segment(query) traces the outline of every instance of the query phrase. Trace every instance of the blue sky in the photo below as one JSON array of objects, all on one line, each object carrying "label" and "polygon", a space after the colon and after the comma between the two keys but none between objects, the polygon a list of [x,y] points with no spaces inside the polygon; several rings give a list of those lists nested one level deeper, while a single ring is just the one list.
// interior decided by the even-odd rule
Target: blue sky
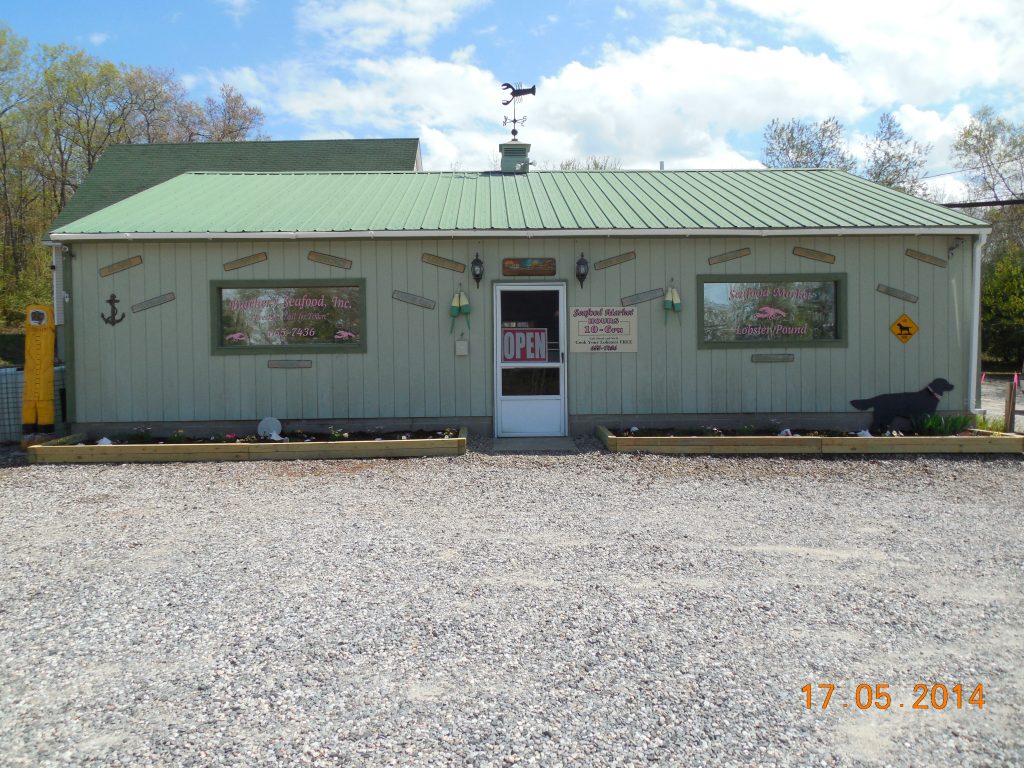
[{"label": "blue sky", "polygon": [[[542,165],[592,154],[618,157],[626,168],[713,168],[758,166],[762,129],[773,117],[819,119],[835,113],[848,128],[855,154],[883,111],[892,111],[909,135],[933,145],[930,173],[950,171],[949,146],[973,109],[987,103],[1015,121],[1024,120],[1024,49],[1019,40],[1024,24],[1022,0],[864,0],[854,5],[823,0],[648,0],[516,2],[489,0],[194,0],[156,4],[132,2],[6,2],[0,18],[32,43],[68,42],[112,61],[174,69],[196,99],[215,91],[221,82],[231,83],[267,114],[265,132],[275,139],[420,136],[427,170],[490,168],[508,129],[502,128],[501,81],[536,84],[539,92],[519,107],[529,117],[520,138],[533,144],[532,157]],[[933,182],[952,199],[964,192],[955,176],[940,176]]]}]

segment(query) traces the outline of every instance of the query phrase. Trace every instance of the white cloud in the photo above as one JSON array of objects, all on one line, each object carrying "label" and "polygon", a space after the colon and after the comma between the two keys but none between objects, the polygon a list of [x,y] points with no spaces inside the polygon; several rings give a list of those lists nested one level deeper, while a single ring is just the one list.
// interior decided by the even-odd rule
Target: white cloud
[{"label": "white cloud", "polygon": [[538,84],[538,101],[531,114],[539,124],[574,136],[575,154],[615,154],[629,167],[656,167],[660,158],[676,167],[693,167],[700,164],[749,165],[751,161],[730,148],[724,137],[729,132],[746,133],[759,130],[776,115],[809,115],[817,119],[836,113],[845,119],[857,119],[865,113],[868,96],[841,66],[822,55],[808,55],[793,48],[741,50],[676,38],[671,38],[638,52],[607,48],[601,61],[594,68],[574,63]]},{"label": "white cloud", "polygon": [[473,45],[469,45],[452,52],[451,57],[451,61],[458,64],[468,64],[473,59],[476,52],[476,47]]},{"label": "white cloud", "polygon": [[633,12],[621,6],[616,6],[614,10],[614,17],[617,19],[631,19],[635,16]]},{"label": "white cloud", "polygon": [[783,24],[793,35],[813,35],[833,45],[864,85],[876,91],[882,101],[942,102],[957,97],[970,88],[1001,86],[1024,87],[1024,49],[1019,44],[1020,29],[1024,29],[1024,4],[1017,0],[987,0],[967,3],[959,0],[862,0],[855,7],[816,0],[727,0],[731,5],[742,8],[767,20]]},{"label": "white cloud", "polygon": [[325,76],[318,67],[299,61],[287,62],[270,70],[227,72],[224,79],[237,86],[247,98],[256,94],[269,117],[282,116],[313,128],[318,135],[351,133],[367,136],[420,136],[424,139],[424,163],[429,168],[447,168],[453,162],[473,160],[472,168],[480,167],[501,137],[500,86],[492,74],[456,57],[447,62],[423,56],[408,56],[395,59],[359,59],[345,75]]},{"label": "white cloud", "polygon": [[95,46],[100,46],[107,42],[110,38],[110,34],[103,32],[97,32],[89,35],[88,39],[91,44]]},{"label": "white cloud", "polygon": [[[678,36],[606,46],[594,63],[573,62],[537,80],[538,95],[521,103],[518,113],[530,116],[520,138],[532,144],[532,157],[541,164],[594,154],[620,157],[626,167],[656,168],[661,159],[671,168],[756,166],[760,131],[774,117],[819,120],[834,114],[854,131],[853,149],[857,152],[878,111],[893,110],[905,131],[917,141],[934,144],[929,173],[949,170],[948,149],[970,111],[965,104],[952,105],[959,89],[1003,83],[1023,76],[1005,64],[1023,54],[1006,52],[1002,33],[988,32],[943,30],[930,37],[931,27],[963,18],[982,26],[981,10],[961,9],[941,0],[928,14],[915,16],[899,7],[883,14],[881,0],[871,0],[852,17],[836,18],[811,0],[695,0],[621,0],[622,16],[642,7],[684,16],[717,42],[700,41]],[[233,70],[225,78],[266,111],[269,122],[297,123],[310,135],[421,136],[426,168],[489,168],[498,143],[509,137],[502,125],[500,80],[484,64],[490,51],[468,44],[447,53],[447,62],[423,51],[404,55],[374,50],[390,44],[425,45],[482,0],[304,0],[299,11],[300,25],[345,49],[368,51],[362,59],[323,56],[324,45],[307,61],[295,60],[262,68]],[[1014,16],[1008,0],[977,0],[977,8]],[[953,181],[943,180],[942,188],[955,189]],[[475,27],[477,36],[495,31]],[[930,34],[921,34],[924,17]]]},{"label": "white cloud", "polygon": [[250,67],[239,67],[218,73],[208,73],[205,79],[211,90],[216,91],[224,83],[231,85],[244,95],[246,99],[254,105],[263,108],[272,101],[272,94],[267,90],[266,85],[258,72]]},{"label": "white cloud", "polygon": [[370,52],[399,39],[410,47],[421,48],[431,41],[439,32],[451,28],[464,12],[480,4],[484,0],[305,0],[298,7],[297,14],[299,29],[320,35],[329,41],[333,48]]},{"label": "white cloud", "polygon": [[[533,157],[541,163],[594,154],[619,156],[627,167],[656,167],[660,159],[669,167],[750,167],[758,163],[731,147],[726,134],[757,131],[776,114],[799,114],[822,118],[833,113],[854,120],[867,112],[867,96],[841,67],[824,55],[809,56],[793,48],[742,50],[672,38],[639,52],[609,47],[595,66],[572,63],[556,74],[538,81],[538,97],[525,100],[517,112],[530,116],[520,138],[533,144]],[[458,163],[467,168],[488,168],[497,144],[509,137],[500,120],[512,111],[501,106],[500,82],[491,72],[471,63],[473,51],[464,49],[445,62],[425,56],[359,60],[333,76],[324,76],[321,66],[295,61],[263,70],[235,69],[223,78],[257,101],[272,119],[277,115],[323,131],[368,131],[376,135],[409,135],[416,131],[424,140],[424,167],[439,169]]]},{"label": "white cloud", "polygon": [[933,148],[934,165],[948,168],[950,164],[950,155],[951,149],[960,131],[971,120],[971,110],[966,104],[957,104],[944,115],[934,110],[924,110],[909,104],[904,104],[894,111],[896,119],[905,132],[919,142],[931,144]]},{"label": "white cloud", "polygon": [[224,8],[225,12],[237,22],[251,11],[253,0],[215,0],[216,3]]},{"label": "white cloud", "polygon": [[924,184],[926,188],[928,197],[935,202],[963,202],[979,198],[974,197],[969,185],[965,182],[953,175],[944,175],[933,178],[924,179]]}]

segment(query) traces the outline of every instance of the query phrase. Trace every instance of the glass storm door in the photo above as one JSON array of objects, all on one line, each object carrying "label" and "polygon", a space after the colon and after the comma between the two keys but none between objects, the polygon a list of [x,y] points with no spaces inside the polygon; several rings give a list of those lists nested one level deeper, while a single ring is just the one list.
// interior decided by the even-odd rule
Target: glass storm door
[{"label": "glass storm door", "polygon": [[565,284],[523,283],[521,284],[495,284],[495,437],[567,436],[567,419],[565,375]]}]

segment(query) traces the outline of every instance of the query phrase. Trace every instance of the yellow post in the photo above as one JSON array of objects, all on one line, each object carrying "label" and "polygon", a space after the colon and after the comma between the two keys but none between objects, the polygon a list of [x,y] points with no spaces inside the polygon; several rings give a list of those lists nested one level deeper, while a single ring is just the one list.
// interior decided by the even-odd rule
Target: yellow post
[{"label": "yellow post", "polygon": [[29,305],[26,310],[25,331],[25,358],[22,419],[23,435],[35,433],[52,433],[54,429],[54,357],[55,329],[53,307],[46,305]]}]

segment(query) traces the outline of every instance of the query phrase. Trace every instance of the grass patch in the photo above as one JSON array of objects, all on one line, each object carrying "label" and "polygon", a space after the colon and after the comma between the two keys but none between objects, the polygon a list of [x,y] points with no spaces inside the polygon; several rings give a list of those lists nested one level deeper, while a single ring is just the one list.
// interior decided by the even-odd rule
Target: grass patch
[{"label": "grass patch", "polygon": [[977,415],[975,424],[976,428],[980,430],[995,432],[1005,432],[1005,420],[1001,417],[990,417],[983,415]]}]

